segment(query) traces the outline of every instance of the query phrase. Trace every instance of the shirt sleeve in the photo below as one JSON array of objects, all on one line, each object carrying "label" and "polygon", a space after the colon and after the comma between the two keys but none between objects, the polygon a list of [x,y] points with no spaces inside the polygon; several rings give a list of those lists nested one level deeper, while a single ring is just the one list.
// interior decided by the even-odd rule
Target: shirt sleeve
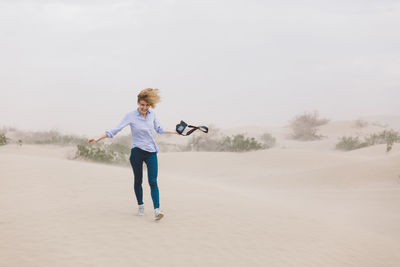
[{"label": "shirt sleeve", "polygon": [[106,135],[110,138],[112,138],[120,131],[128,125],[130,124],[129,115],[129,114],[130,113],[126,114],[119,124],[113,128],[105,131]]},{"label": "shirt sleeve", "polygon": [[161,125],[156,116],[154,118],[154,130],[159,134],[163,134],[165,131],[164,127]]}]

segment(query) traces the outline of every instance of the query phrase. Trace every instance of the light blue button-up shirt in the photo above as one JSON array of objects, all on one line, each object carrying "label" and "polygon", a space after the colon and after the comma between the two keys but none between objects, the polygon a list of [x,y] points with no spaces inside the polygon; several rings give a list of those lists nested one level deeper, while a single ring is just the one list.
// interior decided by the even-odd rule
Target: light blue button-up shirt
[{"label": "light blue button-up shirt", "polygon": [[120,123],[114,128],[110,129],[105,132],[108,137],[112,138],[120,131],[127,126],[130,125],[132,138],[132,148],[137,147],[143,150],[150,152],[158,152],[159,148],[156,143],[154,138],[155,132],[161,134],[165,132],[165,130],[156,118],[156,115],[153,109],[151,107],[147,112],[146,118],[141,114],[139,113],[138,109],[129,112],[125,115]]}]

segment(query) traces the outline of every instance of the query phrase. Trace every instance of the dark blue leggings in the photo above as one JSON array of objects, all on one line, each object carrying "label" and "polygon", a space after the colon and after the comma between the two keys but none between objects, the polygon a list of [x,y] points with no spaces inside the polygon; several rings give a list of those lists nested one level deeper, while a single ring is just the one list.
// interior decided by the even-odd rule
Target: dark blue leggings
[{"label": "dark blue leggings", "polygon": [[157,182],[158,167],[157,152],[149,152],[141,149],[137,147],[131,148],[130,162],[133,170],[134,176],[134,189],[138,204],[140,205],[143,204],[143,191],[142,187],[143,169],[143,162],[145,162],[147,166],[148,176],[148,180],[151,190],[151,195],[153,202],[154,208],[159,208],[159,192]]}]

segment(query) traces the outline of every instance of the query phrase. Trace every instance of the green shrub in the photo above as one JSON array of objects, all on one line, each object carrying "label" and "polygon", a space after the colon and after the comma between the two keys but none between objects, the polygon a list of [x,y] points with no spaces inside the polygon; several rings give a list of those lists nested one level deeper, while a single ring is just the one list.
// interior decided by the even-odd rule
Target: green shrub
[{"label": "green shrub", "polygon": [[237,152],[241,152],[255,150],[264,149],[266,146],[263,144],[256,141],[255,138],[250,138],[246,137],[242,134],[238,134],[233,136],[221,136],[217,133],[218,129],[215,133],[211,131],[207,134],[193,135],[189,140],[186,147],[185,151],[216,151]]},{"label": "green shrub", "polygon": [[0,134],[0,145],[6,145],[8,143],[8,139],[5,134],[1,133]]},{"label": "green shrub", "polygon": [[292,130],[292,138],[296,140],[307,141],[314,140],[323,138],[322,136],[317,134],[317,127],[325,124],[330,121],[327,119],[318,119],[318,114],[316,111],[312,113],[305,113],[302,115],[296,117],[291,121],[290,126]]},{"label": "green shrub", "polygon": [[232,151],[232,139],[234,139],[228,136],[224,136],[220,141],[217,141],[216,150],[217,151]]},{"label": "green shrub", "polygon": [[352,150],[364,147],[381,144],[386,144],[386,151],[389,152],[392,148],[394,143],[400,142],[400,133],[396,131],[392,130],[385,130],[380,133],[375,133],[365,137],[365,141],[361,141],[358,137],[342,137],[340,141],[336,146],[337,149],[344,150]]},{"label": "green shrub", "polygon": [[126,134],[128,135],[121,135],[114,137],[112,143],[119,144],[123,146],[127,149],[131,146],[132,138],[130,134]]},{"label": "green shrub", "polygon": [[339,143],[336,144],[336,149],[341,150],[348,151],[352,150],[357,149],[368,146],[369,145],[365,142],[363,142],[357,137],[342,137],[339,142]]},{"label": "green shrub", "polygon": [[389,152],[392,148],[393,144],[396,142],[400,142],[400,135],[399,133],[392,130],[390,131],[384,131],[382,134],[384,135],[386,142],[387,148],[386,146],[386,151]]},{"label": "green shrub", "polygon": [[186,145],[187,146],[183,148],[183,151],[218,151],[218,144],[220,137],[220,130],[217,128],[211,125],[209,128],[209,132],[206,134],[196,132],[191,135]]},{"label": "green shrub", "polygon": [[130,154],[131,151],[130,146],[127,146],[123,144],[119,143],[115,143],[113,142],[107,146],[108,148],[108,150],[113,151],[116,153],[123,154],[121,155],[126,155]]},{"label": "green shrub", "polygon": [[68,145],[73,145],[82,144],[86,143],[87,139],[83,137],[81,137],[74,135],[65,135],[55,130],[52,130],[48,131],[43,131],[31,132],[24,134],[23,140],[25,143],[32,144],[47,144]]},{"label": "green shrub", "polygon": [[129,148],[128,150],[117,145],[104,145],[100,146],[83,144],[84,145],[77,145],[77,149],[76,153],[75,158],[79,158],[93,161],[107,163],[128,164]]},{"label": "green shrub", "polygon": [[393,130],[384,130],[383,132],[376,134],[372,134],[366,138],[366,143],[367,141],[368,145],[385,144],[387,145],[386,150],[388,153],[392,148],[393,144],[396,142],[400,142],[400,133]]},{"label": "green shrub", "polygon": [[264,148],[264,146],[260,143],[255,140],[255,138],[250,138],[246,137],[242,134],[238,134],[231,137],[228,136],[223,138],[218,144],[218,151],[224,151],[241,152],[255,150],[259,150]]},{"label": "green shrub", "polygon": [[276,142],[276,140],[272,135],[268,133],[264,133],[261,137],[261,139],[263,142],[264,148],[271,148],[275,146]]},{"label": "green shrub", "polygon": [[204,134],[200,135],[195,135],[190,138],[187,144],[187,146],[186,150],[191,151],[217,151],[218,144],[218,140],[214,137],[208,136]]}]

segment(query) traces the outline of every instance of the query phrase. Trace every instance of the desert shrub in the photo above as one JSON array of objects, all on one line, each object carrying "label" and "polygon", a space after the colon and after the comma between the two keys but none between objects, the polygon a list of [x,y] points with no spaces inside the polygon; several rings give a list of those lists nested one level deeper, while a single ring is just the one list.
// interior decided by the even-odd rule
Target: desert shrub
[{"label": "desert shrub", "polygon": [[213,127],[208,128],[211,129],[208,134],[195,134],[191,136],[188,142],[185,151],[215,151],[238,152],[256,150],[266,148],[263,144],[256,141],[255,138],[250,138],[246,137],[242,134],[239,134],[231,136],[225,136],[220,134],[220,130]]},{"label": "desert shrub", "polygon": [[369,136],[365,137],[366,143],[370,146],[378,144],[383,144],[387,141],[385,141],[385,137],[381,134],[373,133],[375,134],[370,134]]},{"label": "desert shrub", "polygon": [[266,148],[271,148],[276,145],[276,140],[272,135],[268,133],[264,133],[260,138],[262,141],[265,149]]},{"label": "desert shrub", "polygon": [[226,136],[224,137],[218,141],[216,147],[216,151],[232,151],[232,137],[228,136]]},{"label": "desert shrub", "polygon": [[0,134],[0,145],[6,145],[8,143],[8,139],[5,134],[1,133]]},{"label": "desert shrub", "polygon": [[231,137],[227,136],[222,139],[218,144],[218,151],[224,151],[241,152],[255,150],[263,149],[264,147],[262,144],[255,140],[255,138],[250,138],[246,137],[242,134],[238,134]]},{"label": "desert shrub", "polygon": [[220,130],[217,128],[211,125],[209,128],[209,132],[206,134],[200,133],[196,133],[196,132],[190,136],[185,148],[182,150],[187,151],[218,151],[218,145],[220,137]]},{"label": "desert shrub", "polygon": [[219,140],[214,137],[209,136],[205,135],[193,135],[189,140],[187,144],[187,149],[185,150],[198,151],[217,151],[218,149],[218,141]]},{"label": "desert shrub", "polygon": [[317,134],[317,127],[325,124],[330,121],[327,119],[319,119],[318,114],[316,111],[312,113],[305,113],[302,115],[296,117],[291,121],[290,126],[293,132],[291,137],[296,140],[307,141],[314,140],[322,138],[322,136]]},{"label": "desert shrub", "polygon": [[372,134],[367,137],[366,138],[366,142],[370,145],[382,144],[386,144],[386,151],[389,152],[392,148],[393,144],[397,142],[400,142],[400,136],[399,132],[392,130],[385,130],[380,133],[376,134]]},{"label": "desert shrub", "polygon": [[45,131],[29,132],[24,134],[23,140],[25,143],[32,144],[48,144],[69,145],[73,145],[82,144],[86,143],[87,139],[85,138],[74,135],[66,135],[60,133],[60,132],[53,130],[49,130],[51,131]]},{"label": "desert shrub", "polygon": [[120,145],[116,144],[112,145],[106,145],[104,144],[100,146],[99,145],[95,145],[79,144],[76,151],[75,158],[79,158],[81,159],[99,162],[108,163],[127,164],[129,163],[128,159],[128,155],[131,150],[124,148]]},{"label": "desert shrub", "polygon": [[342,137],[340,141],[336,146],[337,149],[344,150],[352,150],[368,146],[376,145],[381,144],[386,144],[386,151],[389,152],[392,148],[394,143],[400,142],[400,133],[396,131],[392,130],[385,130],[380,133],[375,133],[368,136],[364,138],[364,141],[362,141],[357,137]]},{"label": "desert shrub", "polygon": [[357,149],[368,146],[369,145],[365,142],[363,142],[358,138],[360,137],[342,137],[338,143],[336,145],[336,149],[341,150],[348,151],[352,150]]},{"label": "desert shrub", "polygon": [[114,143],[114,142],[110,144],[106,147],[111,151],[113,151],[120,154],[126,155],[130,154],[131,151],[130,146],[127,146],[123,144],[119,143]]},{"label": "desert shrub", "polygon": [[379,133],[375,133],[368,136],[366,138],[367,143],[371,145],[379,144],[383,144],[389,142],[397,142],[400,140],[400,136],[399,132],[392,130],[385,130]]},{"label": "desert shrub", "polygon": [[392,148],[393,144],[396,142],[400,142],[400,135],[399,133],[392,130],[390,131],[384,131],[383,134],[385,137],[387,148],[386,146],[386,151],[389,152]]},{"label": "desert shrub", "polygon": [[123,135],[117,136],[112,139],[112,142],[115,143],[122,145],[129,148],[131,146],[132,138],[130,134],[128,135]]}]

